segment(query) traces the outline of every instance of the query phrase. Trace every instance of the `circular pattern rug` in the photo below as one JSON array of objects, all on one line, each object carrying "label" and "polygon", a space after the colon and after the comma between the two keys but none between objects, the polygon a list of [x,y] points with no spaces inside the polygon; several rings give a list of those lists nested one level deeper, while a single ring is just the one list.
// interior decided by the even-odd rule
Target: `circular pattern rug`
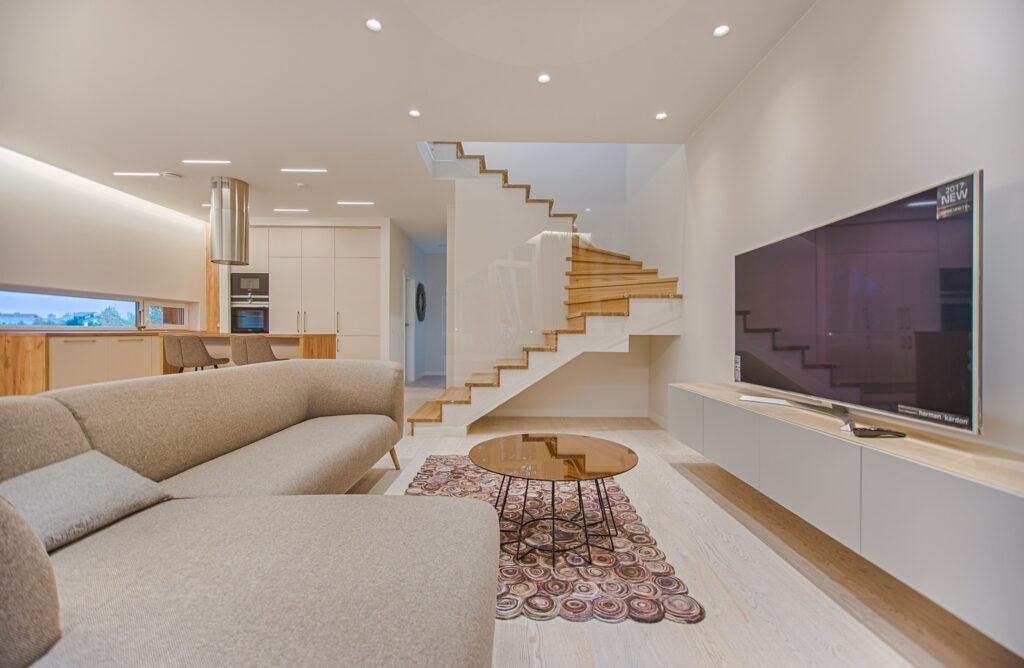
[{"label": "circular pattern rug", "polygon": [[[509,619],[522,615],[534,620],[563,619],[580,623],[594,619],[612,624],[629,620],[646,623],[668,620],[679,623],[697,623],[705,617],[703,606],[690,596],[686,584],[679,578],[617,481],[608,477],[605,487],[619,534],[613,538],[591,537],[592,543],[609,549],[591,549],[591,562],[587,564],[585,548],[559,554],[554,563],[545,548],[552,543],[551,521],[528,524],[519,543],[510,539],[516,532],[504,532],[496,595],[496,618]],[[477,467],[464,455],[433,456],[429,456],[407,489],[405,495],[469,497],[493,503],[499,492],[500,477]],[[526,485],[523,480],[513,480],[500,527],[504,530],[519,527],[509,517],[518,517],[523,508]],[[580,509],[576,483],[556,484],[555,513],[568,518]],[[526,512],[540,514],[552,505],[550,483],[531,483],[525,498]],[[578,523],[556,522],[554,532],[558,545],[571,545],[580,542],[582,527]],[[594,484],[587,482],[582,487],[583,504],[589,519],[601,515]],[[515,557],[517,548],[523,556],[517,561]]]}]

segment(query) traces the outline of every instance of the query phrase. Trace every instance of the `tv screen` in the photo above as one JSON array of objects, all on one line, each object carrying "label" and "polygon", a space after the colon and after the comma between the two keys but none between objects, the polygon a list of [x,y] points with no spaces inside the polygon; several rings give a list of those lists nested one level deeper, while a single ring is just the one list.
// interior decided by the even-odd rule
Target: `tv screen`
[{"label": "tv screen", "polygon": [[735,256],[736,380],[966,430],[979,431],[979,379],[981,171],[901,199]]}]

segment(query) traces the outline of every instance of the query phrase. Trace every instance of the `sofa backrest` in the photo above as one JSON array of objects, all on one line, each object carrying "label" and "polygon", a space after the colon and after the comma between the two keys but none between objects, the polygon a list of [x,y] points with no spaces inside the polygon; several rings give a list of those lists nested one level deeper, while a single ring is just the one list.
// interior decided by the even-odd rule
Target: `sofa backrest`
[{"label": "sofa backrest", "polygon": [[299,367],[283,364],[256,365],[145,378],[75,387],[48,392],[43,396],[59,402],[72,413],[93,447],[118,462],[153,480],[160,481],[305,420],[307,413],[307,387]]},{"label": "sofa backrest", "polygon": [[88,440],[72,414],[65,406],[51,398],[39,396],[4,397],[0,402],[0,481],[46,466],[83,453],[91,449]]}]

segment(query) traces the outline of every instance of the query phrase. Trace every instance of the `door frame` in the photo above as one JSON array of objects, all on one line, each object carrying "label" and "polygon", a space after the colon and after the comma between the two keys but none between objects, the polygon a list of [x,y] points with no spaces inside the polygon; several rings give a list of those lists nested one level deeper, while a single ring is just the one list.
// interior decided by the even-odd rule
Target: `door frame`
[{"label": "door frame", "polygon": [[405,380],[406,385],[416,381],[415,368],[415,351],[416,329],[415,302],[416,279],[403,269],[403,361]]}]

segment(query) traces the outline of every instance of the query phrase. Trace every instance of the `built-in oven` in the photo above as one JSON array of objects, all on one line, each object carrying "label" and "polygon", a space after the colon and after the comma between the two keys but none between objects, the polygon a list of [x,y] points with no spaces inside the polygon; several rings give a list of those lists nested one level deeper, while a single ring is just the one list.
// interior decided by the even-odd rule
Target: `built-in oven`
[{"label": "built-in oven", "polygon": [[269,333],[269,275],[265,273],[231,273],[231,333]]},{"label": "built-in oven", "polygon": [[231,309],[231,333],[269,333],[269,304],[255,304],[253,305],[233,305]]}]

